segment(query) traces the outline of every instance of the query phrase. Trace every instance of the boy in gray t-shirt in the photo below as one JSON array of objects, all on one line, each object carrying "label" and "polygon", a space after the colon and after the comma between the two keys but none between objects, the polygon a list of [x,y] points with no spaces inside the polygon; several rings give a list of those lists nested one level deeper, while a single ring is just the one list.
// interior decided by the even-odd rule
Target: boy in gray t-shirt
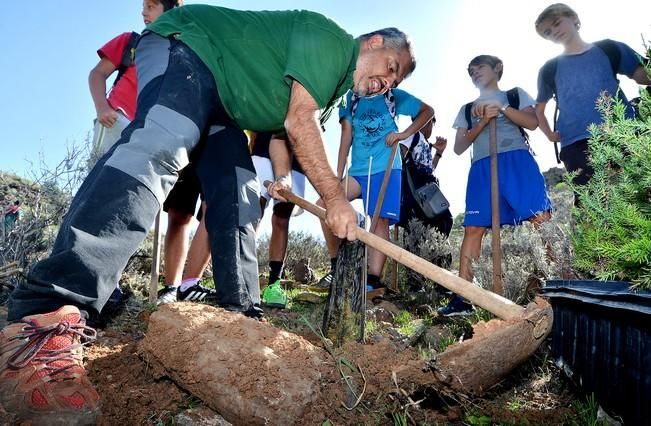
[{"label": "boy in gray t-shirt", "polygon": [[[489,147],[489,125],[491,119],[496,119],[498,163],[500,224],[518,225],[526,220],[538,224],[551,218],[551,202],[547,194],[544,179],[530,151],[523,127],[534,131],[538,124],[534,109],[535,102],[525,91],[519,88],[504,92],[497,86],[503,71],[503,63],[498,57],[487,55],[480,55],[469,62],[468,71],[473,83],[480,91],[479,97],[474,101],[461,107],[453,126],[457,131],[455,139],[454,151],[459,155],[472,146],[472,163],[469,173],[466,194],[466,205],[464,221],[464,235],[460,256],[459,276],[469,281],[473,280],[472,262],[479,257],[483,237],[487,229],[491,227],[491,181]],[[439,315],[448,316],[470,314],[474,307],[456,295],[448,305],[438,310]]]}]

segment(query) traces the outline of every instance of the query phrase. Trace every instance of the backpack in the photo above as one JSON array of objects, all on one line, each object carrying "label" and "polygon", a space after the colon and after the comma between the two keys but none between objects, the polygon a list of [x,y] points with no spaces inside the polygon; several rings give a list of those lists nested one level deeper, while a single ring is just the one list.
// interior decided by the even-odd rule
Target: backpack
[{"label": "backpack", "polygon": [[411,143],[407,151],[403,165],[410,168],[411,171],[428,175],[433,175],[433,166],[432,147],[421,132],[419,131],[413,135]]},{"label": "backpack", "polygon": [[[520,105],[519,92],[517,87],[515,87],[506,91],[508,103],[511,108],[518,109]],[[464,105],[464,112],[468,130],[472,128],[472,122],[471,111],[473,103],[471,102]],[[520,126],[518,126],[520,132],[523,137],[528,148],[532,155],[535,155],[530,145],[529,140],[529,136],[527,132]]]},{"label": "backpack", "polygon": [[135,49],[137,44],[140,37],[140,34],[136,32],[131,32],[129,40],[123,51],[123,53],[119,67],[117,69],[118,73],[112,85],[115,86],[120,79],[129,67],[134,64]]},{"label": "backpack", "polygon": [[[549,86],[552,90],[555,103],[555,109],[553,119],[553,131],[556,132],[557,128],[556,126],[559,112],[555,78],[558,61],[558,57],[554,57],[546,62],[541,69],[540,73],[542,81]],[[609,61],[613,75],[618,83],[617,72],[621,58],[621,53],[615,42],[609,39],[605,39],[594,43],[597,47],[601,49],[607,57]],[[557,162],[559,165],[561,162],[559,154],[558,143],[555,141],[554,146]]]}]

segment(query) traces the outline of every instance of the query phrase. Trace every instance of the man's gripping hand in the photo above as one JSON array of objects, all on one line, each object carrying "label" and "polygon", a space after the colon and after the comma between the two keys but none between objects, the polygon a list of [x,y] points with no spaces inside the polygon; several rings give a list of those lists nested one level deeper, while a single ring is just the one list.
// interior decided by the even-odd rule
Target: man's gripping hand
[{"label": "man's gripping hand", "polygon": [[344,197],[338,197],[326,202],[326,223],[333,233],[340,238],[345,238],[351,241],[357,239],[357,214],[349,202]]}]

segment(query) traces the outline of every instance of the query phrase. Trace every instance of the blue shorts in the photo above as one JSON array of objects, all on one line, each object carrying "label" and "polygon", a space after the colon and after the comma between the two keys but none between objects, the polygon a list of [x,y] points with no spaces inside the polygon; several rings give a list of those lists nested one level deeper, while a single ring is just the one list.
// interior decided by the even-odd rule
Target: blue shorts
[{"label": "blue shorts", "polygon": [[[544,179],[536,162],[528,150],[515,150],[498,154],[499,203],[500,213],[500,225],[518,225],[536,214],[552,210],[552,205],[547,193]],[[464,226],[491,227],[491,195],[490,156],[472,163],[469,173],[466,194],[466,208],[464,220]]]},{"label": "blue shorts", "polygon": [[[379,217],[390,219],[388,224],[392,225],[399,221],[400,215],[401,183],[401,170],[397,169],[393,169],[390,175],[383,202],[380,211]],[[381,187],[385,172],[379,172],[370,176],[370,185],[368,209],[368,214],[372,217],[375,211],[375,207]],[[366,207],[367,183],[367,176],[351,176],[359,183],[362,189],[361,197]]]}]

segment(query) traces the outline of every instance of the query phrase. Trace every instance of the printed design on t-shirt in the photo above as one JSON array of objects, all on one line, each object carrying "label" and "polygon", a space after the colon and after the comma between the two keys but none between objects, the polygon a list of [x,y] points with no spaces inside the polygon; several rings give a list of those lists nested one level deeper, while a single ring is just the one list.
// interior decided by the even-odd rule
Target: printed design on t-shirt
[{"label": "printed design on t-shirt", "polygon": [[365,137],[362,142],[366,145],[369,146],[373,145],[375,140],[379,137],[384,134],[385,127],[384,122],[384,115],[372,109],[366,111],[358,117],[362,131]]},{"label": "printed design on t-shirt", "polygon": [[515,141],[511,138],[505,138],[501,140],[499,145],[502,147],[507,148],[514,144]]}]

